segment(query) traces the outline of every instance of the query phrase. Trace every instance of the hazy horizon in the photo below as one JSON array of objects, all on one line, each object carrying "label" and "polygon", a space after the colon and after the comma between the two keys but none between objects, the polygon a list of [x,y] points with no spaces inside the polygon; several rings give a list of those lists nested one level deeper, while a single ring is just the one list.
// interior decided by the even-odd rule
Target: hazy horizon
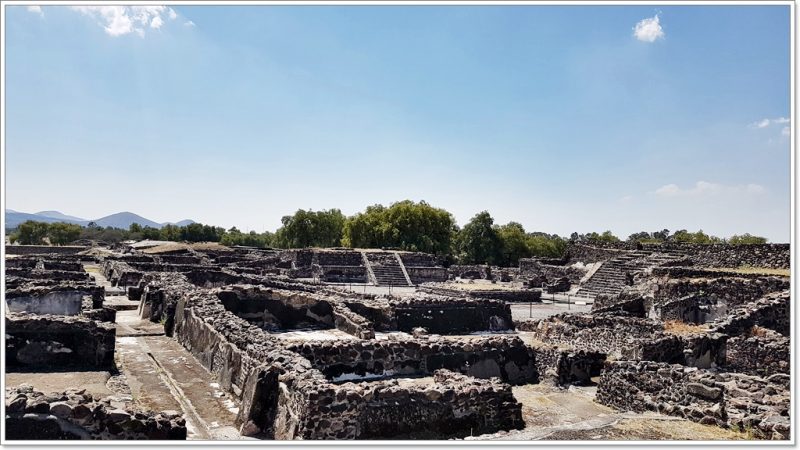
[{"label": "hazy horizon", "polygon": [[126,210],[160,223],[189,219],[208,224],[263,232],[278,229],[281,217],[300,209],[340,209],[349,216],[373,204],[420,199],[451,212],[461,227],[479,211],[489,210],[497,224],[518,221],[528,230],[559,234],[611,231],[623,239],[633,232],[687,229],[724,237],[745,233],[765,236],[772,242],[790,242],[790,6],[349,6],[265,6],[73,7],[6,7],[6,208],[27,213],[50,210],[91,220]]}]

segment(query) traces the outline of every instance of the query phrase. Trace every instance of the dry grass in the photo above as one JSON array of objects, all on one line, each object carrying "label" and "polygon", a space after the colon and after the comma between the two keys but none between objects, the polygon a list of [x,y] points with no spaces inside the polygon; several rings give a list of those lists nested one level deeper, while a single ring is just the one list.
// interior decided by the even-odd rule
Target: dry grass
[{"label": "dry grass", "polygon": [[708,331],[707,327],[703,325],[688,324],[681,321],[675,320],[670,320],[664,322],[664,328],[665,332],[677,335],[685,336],[699,333],[703,333]]},{"label": "dry grass", "polygon": [[190,244],[178,242],[172,242],[170,243],[144,249],[141,251],[148,254],[156,254],[181,250],[186,250],[190,249],[199,250],[224,251],[230,251],[229,247],[213,242],[203,242]]},{"label": "dry grass", "polygon": [[725,272],[731,272],[745,274],[756,274],[767,275],[784,276],[789,277],[791,273],[789,269],[761,268],[757,267],[742,266],[738,268],[709,268],[708,270],[712,271]]},{"label": "dry grass", "polygon": [[771,331],[771,330],[757,326],[752,326],[748,332],[748,336],[766,337],[771,333],[775,333]]}]

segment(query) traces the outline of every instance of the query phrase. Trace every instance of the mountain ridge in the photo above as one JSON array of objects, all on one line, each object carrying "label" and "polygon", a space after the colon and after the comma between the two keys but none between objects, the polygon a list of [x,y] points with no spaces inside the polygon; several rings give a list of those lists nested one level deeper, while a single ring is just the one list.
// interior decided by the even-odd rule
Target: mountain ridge
[{"label": "mountain ridge", "polygon": [[134,213],[128,211],[124,211],[112,214],[91,220],[65,214],[55,210],[42,211],[35,213],[28,213],[7,209],[5,210],[6,228],[14,228],[27,220],[31,220],[49,223],[65,222],[85,226],[92,222],[102,227],[109,227],[128,229],[132,223],[137,223],[143,227],[148,226],[159,229],[167,225],[185,226],[196,222],[188,218],[177,222],[165,222],[159,223]]}]

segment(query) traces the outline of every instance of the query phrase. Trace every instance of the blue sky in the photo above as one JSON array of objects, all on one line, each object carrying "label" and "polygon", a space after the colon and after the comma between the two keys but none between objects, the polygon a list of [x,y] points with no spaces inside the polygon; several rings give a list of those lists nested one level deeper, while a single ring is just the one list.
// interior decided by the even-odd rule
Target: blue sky
[{"label": "blue sky", "polygon": [[421,199],[452,212],[461,226],[479,211],[488,210],[499,224],[519,220],[528,230],[563,234],[609,229],[623,237],[640,230],[699,229],[721,236],[750,232],[788,243],[790,230],[790,8],[786,6],[171,6],[144,11],[121,7],[75,9],[64,6],[6,6],[6,207],[27,212],[53,209],[90,219],[127,209],[159,222],[190,218],[207,223],[262,231],[279,227],[280,217],[297,209],[339,208],[351,215],[371,204]]}]

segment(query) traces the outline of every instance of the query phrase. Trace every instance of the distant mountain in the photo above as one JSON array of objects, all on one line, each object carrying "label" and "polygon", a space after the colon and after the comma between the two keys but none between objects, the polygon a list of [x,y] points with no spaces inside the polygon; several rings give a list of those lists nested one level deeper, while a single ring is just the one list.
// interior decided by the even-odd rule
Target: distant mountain
[{"label": "distant mountain", "polygon": [[26,221],[31,220],[48,223],[61,222],[62,220],[49,217],[32,214],[6,210],[6,228],[15,228],[20,224]]},{"label": "distant mountain", "polygon": [[171,225],[175,225],[181,227],[189,225],[195,223],[195,221],[189,219],[185,219],[175,223],[169,222],[165,222],[160,225],[162,226]]},{"label": "distant mountain", "polygon": [[67,222],[76,223],[80,223],[84,224],[89,222],[88,220],[81,218],[64,214],[58,211],[42,211],[34,214],[40,216],[48,217],[61,220]]},{"label": "distant mountain", "polygon": [[121,212],[93,220],[99,227],[106,227],[110,226],[116,228],[121,228],[128,229],[132,223],[137,223],[143,227],[149,226],[155,228],[161,228],[161,224],[150,220],[136,214],[129,212]]},{"label": "distant mountain", "polygon": [[174,223],[170,222],[159,223],[130,212],[122,212],[103,217],[98,219],[90,220],[64,214],[58,211],[43,211],[33,214],[6,209],[5,213],[6,223],[6,228],[14,228],[26,221],[30,220],[49,223],[62,222],[78,224],[85,227],[88,223],[93,222],[101,227],[110,227],[128,229],[132,223],[137,223],[143,227],[148,226],[156,228],[161,228],[166,225],[171,224],[179,226],[184,226],[195,223],[193,220],[187,219]]}]

